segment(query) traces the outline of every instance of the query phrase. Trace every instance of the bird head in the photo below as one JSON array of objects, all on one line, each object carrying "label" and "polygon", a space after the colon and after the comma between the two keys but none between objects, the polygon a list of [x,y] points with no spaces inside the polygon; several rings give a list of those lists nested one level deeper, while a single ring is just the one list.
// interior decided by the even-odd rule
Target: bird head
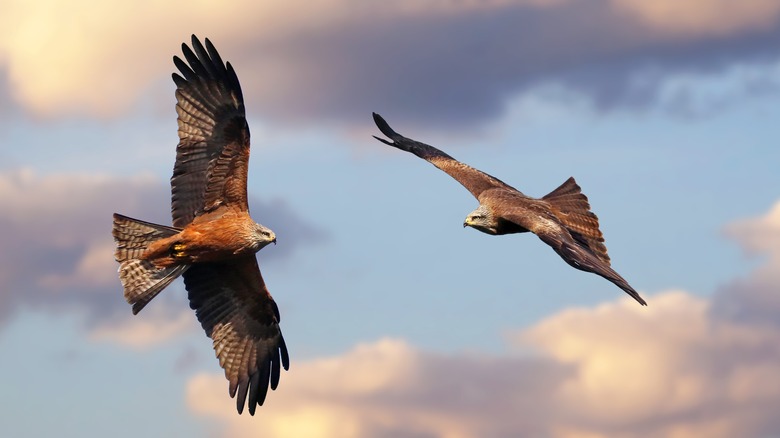
[{"label": "bird head", "polygon": [[497,234],[497,225],[492,213],[489,208],[488,208],[483,205],[481,205],[472,212],[468,214],[463,224],[464,227],[468,226],[488,234]]},{"label": "bird head", "polygon": [[257,244],[258,250],[261,249],[271,243],[276,244],[276,236],[274,232],[268,228],[256,222],[255,227],[255,237]]}]

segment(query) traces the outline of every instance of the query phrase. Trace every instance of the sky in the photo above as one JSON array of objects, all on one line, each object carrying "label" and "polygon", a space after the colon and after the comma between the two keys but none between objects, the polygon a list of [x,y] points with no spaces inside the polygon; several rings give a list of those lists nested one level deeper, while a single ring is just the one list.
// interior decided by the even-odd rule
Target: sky
[{"label": "sky", "polygon": [[[770,0],[502,0],[217,2],[0,1],[0,276],[0,423],[4,436],[380,437],[761,437],[780,436],[780,155],[780,3]],[[249,188],[252,217],[275,231],[279,243],[257,253],[263,276],[278,305],[292,365],[254,417],[238,415],[209,341],[189,308],[183,283],[177,280],[135,317],[123,298],[110,233],[112,212],[169,225],[170,179],[177,141],[172,59],[193,34],[210,39],[241,79],[252,137]],[[400,133],[433,146],[538,198],[574,175],[598,216],[614,268],[649,302],[644,308],[603,278],[572,269],[532,234],[492,237],[461,225],[478,203],[453,179],[417,157],[376,142],[371,112],[379,113]]]}]

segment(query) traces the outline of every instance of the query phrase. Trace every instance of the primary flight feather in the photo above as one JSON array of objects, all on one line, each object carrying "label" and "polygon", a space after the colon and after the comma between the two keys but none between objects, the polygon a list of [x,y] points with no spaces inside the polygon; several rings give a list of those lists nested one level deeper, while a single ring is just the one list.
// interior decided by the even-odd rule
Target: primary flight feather
[{"label": "primary flight feather", "polygon": [[386,144],[411,153],[427,161],[448,174],[465,187],[479,202],[479,207],[468,215],[463,224],[492,235],[532,232],[552,248],[565,261],[574,268],[599,275],[618,286],[642,305],[648,304],[610,265],[610,261],[596,215],[590,211],[588,200],[572,177],[550,193],[540,199],[529,197],[500,180],[456,160],[439,149],[403,136],[394,131],[380,115],[372,113],[378,129],[392,141],[373,136],[378,140]]}]

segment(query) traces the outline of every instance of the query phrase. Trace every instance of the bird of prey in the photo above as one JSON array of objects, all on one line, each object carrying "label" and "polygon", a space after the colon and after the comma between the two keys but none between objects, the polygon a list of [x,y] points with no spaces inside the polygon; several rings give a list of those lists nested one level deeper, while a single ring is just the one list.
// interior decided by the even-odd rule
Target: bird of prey
[{"label": "bird of prey", "polygon": [[173,61],[181,74],[172,73],[176,88],[179,139],[171,182],[173,226],[159,225],[113,214],[113,234],[116,244],[115,258],[120,263],[119,276],[124,288],[124,295],[135,315],[177,277],[183,275],[190,305],[206,333],[213,341],[214,350],[229,383],[229,395],[237,398],[237,413],[242,413],[247,397],[249,413],[253,415],[257,405],[263,405],[269,385],[276,390],[280,376],[280,368],[289,369],[289,356],[279,325],[279,311],[262,278],[255,253],[277,239],[270,229],[255,222],[249,215],[247,197],[247,178],[250,149],[250,138],[241,88],[236,74],[230,63],[225,64],[208,38],[204,45],[193,35],[191,48],[182,43],[185,61],[174,55]]},{"label": "bird of prey", "polygon": [[570,178],[557,188],[540,199],[529,197],[498,179],[458,161],[442,151],[431,146],[405,137],[394,131],[380,115],[373,113],[374,120],[380,131],[392,141],[374,136],[379,141],[422,158],[448,174],[464,186],[479,202],[479,207],[468,215],[462,224],[491,235],[532,232],[554,249],[561,258],[574,268],[599,275],[615,284],[641,304],[646,305],[645,300],[615,271],[610,266],[610,261],[596,215],[590,211],[588,200],[574,179]]}]

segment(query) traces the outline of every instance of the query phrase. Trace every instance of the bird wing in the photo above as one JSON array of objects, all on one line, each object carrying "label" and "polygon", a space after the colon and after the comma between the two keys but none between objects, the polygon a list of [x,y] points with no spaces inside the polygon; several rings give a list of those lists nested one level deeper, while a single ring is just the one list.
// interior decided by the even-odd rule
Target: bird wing
[{"label": "bird wing", "polygon": [[280,366],[287,370],[289,366],[289,355],[279,325],[280,318],[278,308],[268,291],[262,278],[256,258],[253,254],[230,263],[216,263],[194,264],[183,274],[190,304],[207,335],[212,339],[216,355],[229,383],[229,391],[231,398],[238,394],[237,411],[242,413],[247,396],[249,400],[249,413],[254,416],[256,406],[263,404],[270,383],[271,389],[276,389],[280,376]]},{"label": "bird wing", "polygon": [[565,225],[556,217],[555,213],[537,203],[521,208],[509,208],[499,214],[502,218],[517,224],[533,232],[544,242],[552,248],[569,265],[579,270],[596,274],[608,280],[623,290],[642,305],[648,305],[630,284],[611,267],[609,261],[602,259],[601,254],[590,248],[587,243],[575,238]]},{"label": "bird wing", "polygon": [[200,214],[213,211],[222,206],[232,206],[244,211],[248,211],[246,185],[250,140],[242,93],[236,73],[229,62],[225,64],[210,41],[205,39],[205,48],[193,34],[191,50],[186,44],[181,44],[186,63],[176,56],[172,59],[181,74],[173,73],[172,77],[177,87],[176,91],[179,141],[173,175],[171,179],[173,226],[184,227]]},{"label": "bird wing", "polygon": [[383,134],[392,140],[390,141],[374,136],[379,141],[402,150],[413,153],[417,156],[426,160],[452,177],[460,183],[477,199],[485,190],[500,187],[516,190],[507,184],[492,176],[460,162],[439,149],[403,136],[394,131],[380,115],[373,113],[373,117],[377,126]]}]

